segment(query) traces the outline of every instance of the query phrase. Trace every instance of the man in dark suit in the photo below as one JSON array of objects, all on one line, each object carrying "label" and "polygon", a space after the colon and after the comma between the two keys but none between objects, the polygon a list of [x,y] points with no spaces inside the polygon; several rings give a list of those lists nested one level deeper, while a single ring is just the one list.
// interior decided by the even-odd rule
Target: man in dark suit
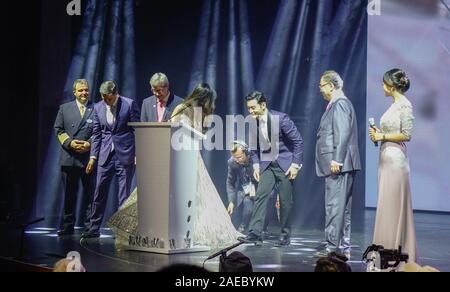
[{"label": "man in dark suit", "polygon": [[281,233],[277,245],[282,246],[290,245],[290,235],[291,231],[290,220],[291,213],[293,206],[293,183],[302,167],[303,155],[303,141],[300,133],[294,123],[287,114],[267,109],[267,100],[263,92],[254,91],[246,97],[248,112],[256,119],[257,127],[251,127],[250,142],[254,172],[254,177],[259,183],[256,195],[256,201],[247,237],[240,239],[246,242],[262,242],[261,233],[266,213],[267,200],[276,184],[280,195],[280,215]]},{"label": "man in dark suit", "polygon": [[93,106],[89,101],[89,85],[87,80],[79,79],[74,82],[73,92],[76,99],[74,101],[61,105],[54,125],[56,135],[61,146],[60,163],[65,194],[64,201],[64,217],[62,226],[58,233],[59,236],[70,235],[74,233],[74,229],[76,222],[76,215],[77,197],[79,181],[81,180],[83,188],[81,203],[82,209],[86,211],[86,220],[88,220],[90,207],[87,204],[91,202],[94,185],[94,180],[93,176],[86,174],[85,169],[89,160],[89,153],[91,146],[91,139],[93,128]]},{"label": "man in dark suit", "polygon": [[253,199],[256,194],[256,182],[253,177],[253,170],[249,150],[247,145],[240,141],[234,141],[231,151],[232,157],[228,160],[227,193],[229,204],[227,210],[232,219],[234,226],[238,228],[239,232],[244,233],[249,224],[253,208]]},{"label": "man in dark suit", "polygon": [[343,92],[343,81],[337,72],[328,71],[323,74],[320,83],[320,90],[325,100],[329,102],[326,110],[322,117],[317,135],[316,154],[316,170],[318,177],[325,177],[325,200],[326,222],[325,233],[327,244],[325,250],[318,253],[318,257],[336,251],[349,255],[350,251],[351,214],[352,208],[352,193],[356,172],[361,169],[360,155],[358,144],[357,118],[353,105]]},{"label": "man in dark suit", "polygon": [[[249,225],[253,210],[254,201],[256,194],[257,183],[253,176],[253,164],[250,151],[248,145],[242,141],[237,140],[233,142],[231,149],[231,157],[228,162],[227,191],[228,200],[229,204],[227,210],[232,220],[234,226],[242,233],[246,233]],[[275,188],[271,195],[267,208],[265,221],[263,227],[263,233],[265,237],[269,235],[267,228],[275,212],[277,195],[277,191]]]},{"label": "man in dark suit", "polygon": [[107,196],[110,184],[114,174],[117,176],[119,187],[118,193],[120,206],[124,203],[130,194],[131,185],[135,170],[135,140],[134,129],[127,124],[139,121],[139,109],[134,100],[119,95],[116,84],[112,81],[107,81],[102,84],[100,90],[103,100],[94,106],[94,122],[91,153],[91,158],[87,167],[86,172],[91,174],[96,163],[98,164],[98,172],[89,230],[83,234],[83,238],[92,238],[100,236],[100,228],[102,223],[107,201]]},{"label": "man in dark suit", "polygon": [[157,73],[151,78],[150,83],[151,89],[154,95],[144,100],[143,103],[141,113],[141,122],[167,122],[171,118],[173,111],[177,106],[183,102],[183,99],[177,96],[170,92],[170,84],[168,79],[166,75],[162,73]]}]

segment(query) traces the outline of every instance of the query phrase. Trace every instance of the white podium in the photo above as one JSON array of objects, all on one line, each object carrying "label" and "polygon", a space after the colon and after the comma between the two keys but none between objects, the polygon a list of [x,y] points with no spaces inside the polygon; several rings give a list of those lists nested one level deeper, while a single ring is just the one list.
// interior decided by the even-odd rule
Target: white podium
[{"label": "white podium", "polygon": [[[182,123],[178,128],[169,123],[129,123],[135,128],[136,144],[136,155],[137,159],[136,172],[138,196],[138,235],[130,239],[127,249],[164,254],[174,254],[209,251],[210,247],[193,246],[193,216],[196,212],[194,200],[197,189],[197,158],[200,141],[204,138],[203,134]],[[177,147],[172,147],[172,138],[178,141]]]}]

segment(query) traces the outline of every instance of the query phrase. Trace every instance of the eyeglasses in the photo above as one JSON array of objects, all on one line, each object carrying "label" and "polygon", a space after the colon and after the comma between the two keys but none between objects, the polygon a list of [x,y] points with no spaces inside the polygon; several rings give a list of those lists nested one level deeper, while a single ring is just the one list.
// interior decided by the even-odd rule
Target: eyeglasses
[{"label": "eyeglasses", "polygon": [[331,83],[328,83],[330,82],[324,84],[320,84],[319,87],[320,88],[322,88]]}]

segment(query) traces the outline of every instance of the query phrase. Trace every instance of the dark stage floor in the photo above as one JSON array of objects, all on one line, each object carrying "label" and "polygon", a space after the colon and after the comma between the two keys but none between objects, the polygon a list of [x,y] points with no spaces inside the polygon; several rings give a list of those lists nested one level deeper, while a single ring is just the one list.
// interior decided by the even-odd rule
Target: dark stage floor
[{"label": "dark stage floor", "polygon": [[[50,267],[69,251],[75,250],[81,252],[83,264],[89,272],[153,272],[163,267],[177,263],[192,264],[202,266],[203,261],[213,252],[170,256],[138,252],[117,251],[114,246],[114,240],[109,235],[104,235],[99,239],[86,240],[80,243],[79,234],[66,238],[58,238],[52,229],[39,228],[28,232],[25,239],[24,256],[31,263]],[[314,254],[323,239],[323,230],[299,230],[294,233],[291,246],[282,248],[274,246],[273,242],[268,241],[261,246],[243,245],[235,249],[242,252],[250,258],[256,272],[309,272],[314,270],[315,259]],[[450,215],[444,214],[416,213],[415,216],[419,257],[421,265],[428,265],[443,271],[450,271]],[[365,271],[365,266],[361,261],[362,255],[367,246],[371,243],[375,211],[367,210],[364,217],[365,223],[365,231],[355,230],[352,234],[353,249],[350,261],[353,271]],[[3,239],[0,244],[1,250],[0,255],[4,257],[18,257],[19,249],[18,238],[7,238]],[[211,271],[218,271],[218,258],[205,264],[205,268]]]}]

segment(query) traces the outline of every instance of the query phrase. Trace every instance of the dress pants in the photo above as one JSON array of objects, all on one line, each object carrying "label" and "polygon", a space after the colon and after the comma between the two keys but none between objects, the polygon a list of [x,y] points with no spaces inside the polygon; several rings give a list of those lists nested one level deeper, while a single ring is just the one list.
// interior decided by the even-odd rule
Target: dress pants
[{"label": "dress pants", "polygon": [[80,179],[82,186],[82,195],[80,198],[80,207],[82,212],[85,212],[85,217],[83,219],[85,227],[89,224],[89,220],[91,211],[91,206],[92,198],[95,186],[95,176],[92,174],[87,176],[85,168],[68,166],[63,166],[61,169],[62,179],[64,190],[64,214],[61,229],[65,231],[71,231],[75,228],[76,221],[77,193],[78,195]]},{"label": "dress pants", "polygon": [[131,191],[131,185],[135,170],[135,164],[127,165],[123,165],[118,158],[114,151],[112,152],[104,166],[98,166],[97,183],[92,206],[92,212],[89,229],[89,232],[95,233],[99,232],[103,219],[106,207],[109,188],[114,174],[117,176],[119,188],[118,189],[119,206],[123,205],[129,196]]},{"label": "dress pants", "polygon": [[290,221],[291,215],[291,211],[293,207],[293,182],[289,180],[284,171],[280,167],[276,161],[271,163],[267,169],[262,172],[256,195],[256,200],[249,229],[249,234],[251,233],[257,236],[260,236],[263,229],[266,216],[268,200],[276,184],[280,195],[280,214],[281,236],[289,239],[291,231]]},{"label": "dress pants", "polygon": [[327,243],[327,250],[345,252],[349,251],[351,245],[350,242],[351,224],[352,192],[356,172],[348,172],[337,175],[332,175],[326,178],[325,185],[325,206],[326,218],[325,235]]}]

